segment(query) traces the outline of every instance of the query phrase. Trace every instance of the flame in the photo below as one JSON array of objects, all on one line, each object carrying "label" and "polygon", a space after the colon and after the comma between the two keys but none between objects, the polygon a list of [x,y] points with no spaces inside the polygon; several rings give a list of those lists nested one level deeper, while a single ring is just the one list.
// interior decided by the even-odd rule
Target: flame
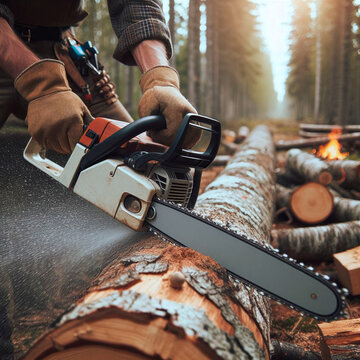
[{"label": "flame", "polygon": [[342,153],[341,150],[342,146],[338,140],[338,136],[342,134],[342,130],[340,129],[333,129],[329,135],[330,141],[326,144],[324,145],[320,145],[318,151],[314,150],[313,153],[316,153],[316,156],[329,160],[341,160],[349,156],[349,153],[347,152]]}]

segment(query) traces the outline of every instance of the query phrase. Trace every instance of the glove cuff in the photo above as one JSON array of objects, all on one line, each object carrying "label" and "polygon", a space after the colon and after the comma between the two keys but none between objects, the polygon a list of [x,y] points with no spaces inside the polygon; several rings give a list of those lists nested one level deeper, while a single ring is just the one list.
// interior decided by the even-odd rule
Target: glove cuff
[{"label": "glove cuff", "polygon": [[140,80],[140,86],[143,93],[149,89],[153,88],[155,86],[171,86],[179,89],[180,84],[178,72],[173,68],[169,66],[157,66],[150,69],[143,74]]},{"label": "glove cuff", "polygon": [[50,59],[42,59],[29,66],[19,74],[14,83],[16,89],[20,94],[23,97],[29,102],[39,97],[62,91],[67,91],[71,90],[69,86],[64,65],[61,61]]}]

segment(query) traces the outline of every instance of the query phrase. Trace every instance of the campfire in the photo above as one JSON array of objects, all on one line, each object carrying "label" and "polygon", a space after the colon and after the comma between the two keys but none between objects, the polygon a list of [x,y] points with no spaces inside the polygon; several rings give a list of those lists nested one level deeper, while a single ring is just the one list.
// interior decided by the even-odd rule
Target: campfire
[{"label": "campfire", "polygon": [[324,145],[320,145],[318,150],[316,151],[314,148],[313,152],[316,156],[321,158],[325,160],[342,160],[348,156],[349,156],[349,152],[341,152],[342,144],[338,141],[338,137],[342,134],[342,130],[340,129],[334,129],[327,135],[330,139],[328,143]]}]

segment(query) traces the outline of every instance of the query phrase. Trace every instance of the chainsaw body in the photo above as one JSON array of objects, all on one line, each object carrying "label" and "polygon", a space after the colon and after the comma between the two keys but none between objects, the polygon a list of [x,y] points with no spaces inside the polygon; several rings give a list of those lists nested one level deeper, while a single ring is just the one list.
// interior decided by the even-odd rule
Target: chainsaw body
[{"label": "chainsaw body", "polygon": [[[147,130],[160,129],[165,127],[165,119],[161,116],[151,116],[140,119],[131,124],[97,117],[87,128],[71,154],[64,168],[55,163],[46,157],[46,153],[34,139],[30,140],[24,152],[25,159],[88,201],[92,203],[119,221],[137,231],[144,229],[144,220],[153,216],[151,206],[154,196],[191,208],[195,204],[198,192],[202,169],[211,163],[217,152],[220,141],[220,124],[217,120],[194,114],[188,114],[184,118],[173,144],[168,148],[161,144],[154,143],[143,132]],[[210,134],[210,140],[204,152],[182,149],[183,143],[188,127],[196,127]]]}]

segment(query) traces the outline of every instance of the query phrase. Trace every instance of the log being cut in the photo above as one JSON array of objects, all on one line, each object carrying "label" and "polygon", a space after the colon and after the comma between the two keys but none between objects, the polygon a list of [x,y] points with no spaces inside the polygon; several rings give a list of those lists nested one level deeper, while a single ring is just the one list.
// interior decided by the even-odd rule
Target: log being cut
[{"label": "log being cut", "polygon": [[324,161],[311,154],[302,151],[298,149],[292,149],[287,152],[286,161],[286,166],[287,170],[297,174],[305,180],[309,182],[318,182],[324,185],[330,184],[333,178],[328,168],[328,164]]},{"label": "log being cut", "polygon": [[272,241],[272,245],[281,251],[286,253],[299,261],[313,261],[317,262],[326,261],[331,261],[334,253],[353,248],[360,245],[360,221],[352,221],[350,222],[341,223],[319,226],[302,228],[275,230],[271,230]]},{"label": "log being cut", "polygon": [[[24,359],[93,359],[97,358],[116,359],[237,359],[269,359],[269,334],[270,324],[269,301],[254,290],[230,279],[226,271],[210,258],[202,255],[191,249],[179,247],[155,237],[150,237],[137,243],[125,247],[117,257],[95,280],[85,296],[77,301],[67,313],[63,314],[53,329],[42,335]],[[232,230],[263,242],[270,239],[275,191],[273,175],[274,167],[274,147],[270,133],[266,127],[257,127],[239,148],[237,153],[222,173],[199,198],[196,211],[224,227],[231,223]]]}]

